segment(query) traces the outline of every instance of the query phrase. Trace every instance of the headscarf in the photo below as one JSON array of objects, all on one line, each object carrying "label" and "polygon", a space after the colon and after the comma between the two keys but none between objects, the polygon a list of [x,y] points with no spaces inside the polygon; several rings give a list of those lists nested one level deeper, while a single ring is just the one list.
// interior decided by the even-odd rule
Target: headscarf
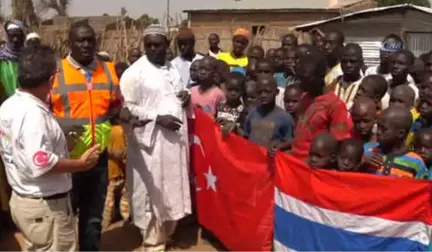
[{"label": "headscarf", "polygon": [[41,39],[39,35],[37,33],[33,32],[31,33],[29,33],[26,37],[26,41],[27,41],[31,39],[39,39],[39,40]]},{"label": "headscarf", "polygon": [[0,48],[0,60],[18,60],[19,57],[21,53],[21,48],[17,50],[13,48],[12,44],[8,37],[7,32],[8,29],[12,29],[16,28],[21,29],[21,30],[24,34],[25,37],[27,33],[27,30],[23,23],[24,22],[22,22],[18,20],[10,20],[5,23],[3,28],[4,30],[6,44]]},{"label": "headscarf", "polygon": [[234,38],[236,36],[242,36],[249,40],[250,37],[249,32],[249,31],[243,28],[239,28],[239,30],[238,28],[234,34]]},{"label": "headscarf", "polygon": [[143,35],[144,37],[148,35],[160,35],[166,37],[168,36],[166,29],[162,26],[158,24],[151,24],[145,29]]}]

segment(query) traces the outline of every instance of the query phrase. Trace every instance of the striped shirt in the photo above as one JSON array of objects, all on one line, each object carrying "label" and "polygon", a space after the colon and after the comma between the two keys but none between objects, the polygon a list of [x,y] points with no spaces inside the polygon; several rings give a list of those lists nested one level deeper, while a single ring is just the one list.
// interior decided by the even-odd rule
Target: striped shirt
[{"label": "striped shirt", "polygon": [[344,81],[341,77],[340,79],[336,84],[334,88],[334,91],[336,95],[337,96],[346,104],[347,108],[351,107],[353,103],[361,82],[362,78],[354,82],[347,84],[349,85],[344,85]]},{"label": "striped shirt", "polygon": [[[422,179],[428,177],[428,171],[421,157],[417,154],[413,152],[408,151],[397,155],[383,155],[383,166],[379,167],[375,167],[371,166],[367,168],[369,172],[378,175],[399,177],[410,178]],[[381,153],[378,143],[374,143],[370,142],[365,144],[364,148],[365,152],[365,157],[369,157],[376,153]]]}]

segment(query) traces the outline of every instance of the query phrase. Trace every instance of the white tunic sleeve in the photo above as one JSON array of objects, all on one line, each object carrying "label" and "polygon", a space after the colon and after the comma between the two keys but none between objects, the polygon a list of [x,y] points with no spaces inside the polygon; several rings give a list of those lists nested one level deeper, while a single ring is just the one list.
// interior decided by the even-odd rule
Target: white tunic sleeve
[{"label": "white tunic sleeve", "polygon": [[157,112],[154,110],[150,110],[141,105],[142,100],[141,95],[142,97],[139,78],[139,73],[131,68],[125,72],[120,80],[120,86],[121,92],[123,96],[125,105],[130,111],[133,115],[137,116],[141,120],[150,120],[155,121],[157,117]]},{"label": "white tunic sleeve", "polygon": [[155,135],[156,121],[158,114],[160,114],[157,108],[160,107],[161,101],[161,95],[158,91],[159,89],[156,84],[158,83],[157,78],[154,78],[154,71],[151,70],[155,67],[150,67],[146,59],[142,58],[133,64],[123,75],[120,81],[120,86],[121,92],[124,98],[124,105],[130,110],[131,114],[137,116],[141,120],[150,120],[149,123],[142,127],[134,128],[133,133],[137,142],[143,147],[148,148],[153,147],[155,140]]}]

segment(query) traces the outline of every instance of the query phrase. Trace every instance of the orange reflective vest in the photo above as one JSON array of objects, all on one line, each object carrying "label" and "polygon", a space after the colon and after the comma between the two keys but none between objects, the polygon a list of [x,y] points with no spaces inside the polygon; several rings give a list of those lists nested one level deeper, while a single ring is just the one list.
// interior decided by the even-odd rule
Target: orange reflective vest
[{"label": "orange reflective vest", "polygon": [[95,70],[92,74],[91,81],[88,82],[84,72],[73,65],[66,58],[57,63],[59,72],[56,77],[52,88],[51,97],[51,106],[54,115],[62,127],[80,126],[84,126],[87,132],[87,137],[83,137],[82,141],[85,146],[81,146],[78,155],[82,154],[85,148],[96,143],[106,143],[108,135],[105,132],[102,137],[95,135],[102,130],[97,126],[109,125],[110,109],[114,106],[120,105],[119,100],[119,82],[112,62],[107,62],[97,61],[97,66]]}]

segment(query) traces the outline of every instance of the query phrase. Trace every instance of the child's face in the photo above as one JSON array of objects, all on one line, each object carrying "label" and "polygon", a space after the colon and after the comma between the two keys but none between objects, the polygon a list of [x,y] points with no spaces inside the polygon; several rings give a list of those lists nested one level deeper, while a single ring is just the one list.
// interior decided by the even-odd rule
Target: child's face
[{"label": "child's face", "polygon": [[274,73],[274,71],[272,67],[269,63],[265,62],[260,62],[262,63],[258,63],[256,69],[256,75],[258,78],[267,77],[273,77]]},{"label": "child's face", "polygon": [[171,49],[168,47],[166,51],[166,54],[165,59],[168,61],[172,61],[174,59],[174,55]]},{"label": "child's face", "polygon": [[419,112],[422,118],[427,120],[428,121],[432,121],[432,99],[429,98],[431,97],[424,96],[422,97],[421,98],[419,104]]},{"label": "child's face", "polygon": [[335,161],[335,153],[331,153],[331,152],[324,142],[325,141],[314,141],[311,146],[310,151],[309,149],[308,165],[312,168],[332,169],[331,168]]},{"label": "child's face", "polygon": [[196,82],[198,79],[198,73],[199,65],[199,61],[195,61],[191,64],[190,71],[190,79],[194,82]]},{"label": "child's face", "polygon": [[239,80],[237,79],[231,78],[230,80],[229,78],[225,85],[226,93],[225,91],[227,102],[229,102],[227,103],[240,101],[240,98],[243,94],[243,88]]},{"label": "child's face", "polygon": [[284,59],[284,67],[287,72],[293,73],[295,68],[296,58],[295,51],[293,50],[289,51],[287,51],[285,56]]},{"label": "child's face", "polygon": [[249,80],[246,84],[246,94],[245,101],[247,106],[249,106],[254,107],[258,105],[258,100],[257,85],[256,81],[252,80]]},{"label": "child's face", "polygon": [[351,112],[351,115],[354,126],[355,131],[361,136],[368,136],[372,134],[373,128],[376,122],[376,116],[377,116],[375,111],[368,110],[367,108],[361,108],[357,109],[353,109]]},{"label": "child's face", "polygon": [[296,89],[292,88],[291,89],[287,89],[287,90],[284,95],[284,102],[285,110],[290,113],[296,113],[298,110],[299,105],[302,93],[300,89]]},{"label": "child's face", "polygon": [[267,53],[266,51],[266,55],[265,57],[272,60],[273,59],[275,55],[276,49],[272,48],[270,49],[268,49]]},{"label": "child's face", "polygon": [[374,84],[373,82],[366,79],[364,79],[361,83],[358,90],[356,95],[355,98],[361,98],[366,97],[371,99],[375,99],[374,88],[373,89]]},{"label": "child's face", "polygon": [[213,69],[210,61],[208,60],[202,60],[198,66],[197,81],[201,83],[210,83],[212,78],[214,74],[214,69]]},{"label": "child's face", "polygon": [[393,91],[390,96],[389,106],[399,106],[403,108],[407,108],[410,109],[412,108],[414,104],[414,100],[410,100],[409,96],[405,95],[402,91],[401,89],[397,89]]},{"label": "child's face", "polygon": [[285,54],[283,50],[281,50],[277,49],[275,55],[273,59],[274,63],[274,67],[279,71],[282,71],[284,68],[284,62]]},{"label": "child's face", "polygon": [[274,104],[275,102],[275,98],[278,93],[278,89],[275,83],[271,83],[269,80],[265,79],[260,79],[257,88],[258,97],[260,106],[261,105],[267,105]]},{"label": "child's face", "polygon": [[394,125],[397,123],[390,121],[393,119],[388,116],[384,116],[381,114],[378,119],[377,122],[377,134],[376,132],[377,142],[384,148],[390,148],[390,147],[403,141],[401,130]]},{"label": "child's face", "polygon": [[415,136],[414,145],[414,151],[421,156],[426,165],[430,166],[432,163],[432,134],[428,133],[421,133]]},{"label": "child's face", "polygon": [[255,62],[259,60],[264,58],[264,54],[263,51],[260,50],[256,48],[253,48],[253,49],[249,51],[248,55],[248,59],[251,61],[255,61]]},{"label": "child's face", "polygon": [[253,79],[256,79],[257,77],[256,66],[256,62],[249,62],[249,63],[246,69],[247,73],[247,76]]},{"label": "child's face", "polygon": [[347,145],[341,147],[337,157],[337,162],[338,170],[348,172],[354,172],[358,170],[360,166],[362,158],[361,151],[356,148],[355,146],[347,144]]},{"label": "child's face", "polygon": [[419,89],[420,95],[422,95],[429,90],[432,86],[432,75],[426,75],[422,82],[418,85],[417,86]]}]

